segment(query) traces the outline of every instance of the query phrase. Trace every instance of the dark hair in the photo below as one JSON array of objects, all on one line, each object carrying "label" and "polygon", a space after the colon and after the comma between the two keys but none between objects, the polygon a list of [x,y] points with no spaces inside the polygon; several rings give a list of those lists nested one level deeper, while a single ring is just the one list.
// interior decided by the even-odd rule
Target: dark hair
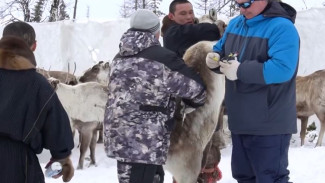
[{"label": "dark hair", "polygon": [[17,21],[9,24],[4,28],[3,33],[3,37],[6,36],[15,36],[23,39],[28,45],[28,46],[32,46],[35,43],[36,39],[35,40],[36,36],[35,31],[33,27],[27,23],[21,21]]},{"label": "dark hair", "polygon": [[173,0],[170,5],[169,8],[169,13],[175,13],[176,9],[176,5],[181,4],[189,3],[192,4],[187,0]]}]

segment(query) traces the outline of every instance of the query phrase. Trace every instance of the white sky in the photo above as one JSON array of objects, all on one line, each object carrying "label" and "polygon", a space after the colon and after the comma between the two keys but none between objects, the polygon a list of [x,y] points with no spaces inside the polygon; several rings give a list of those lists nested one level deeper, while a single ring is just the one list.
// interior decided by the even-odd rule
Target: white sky
[{"label": "white sky", "polygon": [[[120,6],[123,4],[124,0],[79,0],[78,5],[78,9],[77,18],[79,19],[86,18],[87,16],[87,8],[89,5],[89,17],[90,19],[103,20],[108,20],[120,18],[120,12],[119,14]],[[164,13],[168,13],[168,9],[169,5],[172,0],[163,0],[163,1],[160,6],[160,10],[164,12]],[[71,7],[75,6],[73,5],[73,3]]]},{"label": "white sky", "polygon": [[[108,20],[120,18],[120,12],[119,14],[120,7],[123,3],[124,0],[79,0],[78,5],[77,19],[83,19],[87,17],[87,7],[89,7],[89,15],[91,20]],[[325,0],[281,0],[291,5],[298,10],[303,10],[307,8],[316,7],[322,6],[322,2],[325,2]],[[172,0],[163,0],[160,6],[160,10],[165,13],[167,14],[168,12],[169,5]],[[196,0],[190,0],[194,6],[195,9],[194,1]],[[72,2],[71,7],[75,6]],[[70,1],[74,2],[74,0]]]}]

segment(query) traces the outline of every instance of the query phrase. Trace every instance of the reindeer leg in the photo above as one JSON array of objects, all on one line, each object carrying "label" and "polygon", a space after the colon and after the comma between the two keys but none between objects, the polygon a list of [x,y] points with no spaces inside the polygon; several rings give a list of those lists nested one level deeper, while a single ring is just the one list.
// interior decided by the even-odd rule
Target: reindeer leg
[{"label": "reindeer leg", "polygon": [[301,142],[301,146],[305,145],[304,144],[306,133],[308,121],[308,117],[302,116],[298,116],[298,117],[301,121],[301,129],[300,134]]},{"label": "reindeer leg", "polygon": [[[103,143],[103,130],[101,129],[102,130],[98,130],[98,138],[97,143]],[[97,133],[97,132],[96,131],[96,133]]]},{"label": "reindeer leg", "polygon": [[178,164],[176,169],[180,170],[181,171],[177,171],[177,175],[173,175],[176,177],[174,177],[177,183],[196,183],[201,169],[201,163],[203,155],[203,152],[193,147],[193,151],[180,152],[183,154],[179,155],[174,156],[178,159],[174,161],[176,162],[180,162],[176,164]]},{"label": "reindeer leg", "polygon": [[82,139],[80,147],[80,154],[79,161],[77,169],[83,169],[83,166],[86,152],[90,144],[91,139],[91,135],[92,131],[89,131],[87,127],[86,129],[83,129],[79,131],[79,132],[82,137],[81,139]]},{"label": "reindeer leg", "polygon": [[95,121],[94,126],[94,128],[92,132],[92,136],[90,144],[90,155],[91,161],[89,165],[89,166],[92,165],[96,165],[95,154],[96,143],[97,137],[97,130],[96,128],[97,124]]},{"label": "reindeer leg", "polygon": [[325,114],[318,114],[316,113],[317,116],[320,121],[321,128],[319,132],[319,136],[317,141],[316,146],[322,146],[322,140],[324,135],[325,127]]}]

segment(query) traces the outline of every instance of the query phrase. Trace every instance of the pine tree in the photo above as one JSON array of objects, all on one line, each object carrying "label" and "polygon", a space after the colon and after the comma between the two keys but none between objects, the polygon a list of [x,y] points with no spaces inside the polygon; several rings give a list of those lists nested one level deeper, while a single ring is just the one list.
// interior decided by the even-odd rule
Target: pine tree
[{"label": "pine tree", "polygon": [[66,11],[66,5],[64,1],[65,0],[62,0],[62,1],[59,7],[59,20],[65,20],[70,18],[67,12]]},{"label": "pine tree", "polygon": [[156,15],[160,16],[165,14],[163,12],[159,10],[160,2],[161,4],[162,0],[124,0],[122,5],[121,6],[120,12],[121,16],[125,18],[128,17],[134,12],[138,9],[147,9],[153,11]]},{"label": "pine tree", "polygon": [[45,0],[38,0],[35,5],[33,10],[32,15],[31,22],[40,22],[42,18],[42,15],[44,11],[44,8]]},{"label": "pine tree", "polygon": [[155,14],[159,16],[164,15],[166,15],[161,11],[159,10],[160,2],[161,4],[162,0],[152,0],[148,2],[148,7],[149,5],[148,9],[152,10]]},{"label": "pine tree", "polygon": [[50,12],[49,22],[54,22],[58,20],[58,12],[60,0],[53,0],[51,7]]},{"label": "pine tree", "polygon": [[135,4],[132,1],[128,0],[124,0],[123,5],[122,3],[121,7],[120,11],[119,11],[122,18],[126,18],[130,16],[134,11],[133,5]]},{"label": "pine tree", "polygon": [[196,2],[196,8],[200,10],[203,10],[204,14],[207,14],[210,9],[215,8],[216,4],[220,1],[218,0],[198,0],[198,2]]}]

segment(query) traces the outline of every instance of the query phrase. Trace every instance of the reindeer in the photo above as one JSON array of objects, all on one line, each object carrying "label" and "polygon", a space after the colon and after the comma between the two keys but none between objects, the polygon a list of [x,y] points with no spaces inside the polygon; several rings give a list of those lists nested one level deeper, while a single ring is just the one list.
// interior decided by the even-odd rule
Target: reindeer
[{"label": "reindeer", "polygon": [[105,107],[107,99],[108,99],[106,87],[96,82],[92,82],[84,83],[73,86],[68,85],[61,83],[55,78],[49,78],[51,84],[56,90],[57,94],[71,121],[71,124],[73,131],[78,130],[79,134],[80,148],[80,156],[78,164],[77,169],[83,169],[83,165],[86,151],[89,146],[90,150],[90,158],[91,160],[90,165],[96,165],[95,155],[95,151],[97,135],[97,131],[102,129],[102,125],[104,114]]},{"label": "reindeer", "polygon": [[101,61],[99,62],[89,69],[87,69],[84,73],[79,79],[79,81],[83,83],[86,82],[91,82],[89,81],[97,82],[101,83],[103,85],[107,85],[109,81],[109,77],[110,69],[109,64],[108,62],[104,63],[104,61]]},{"label": "reindeer", "polygon": [[[220,108],[224,97],[225,87],[224,75],[220,75],[213,72],[205,65],[205,58],[207,53],[212,51],[213,42],[206,41],[202,41],[190,47],[185,53],[183,59],[187,65],[194,68],[200,75],[207,87],[206,89],[207,93],[207,100],[205,104],[194,111],[186,115],[183,121],[177,121],[175,129],[171,132],[170,146],[165,167],[165,169],[172,173],[177,183],[192,183],[196,182],[200,172],[203,154],[203,152],[214,133],[218,122],[218,117],[220,112]],[[217,141],[219,139],[213,139]]]},{"label": "reindeer", "polygon": [[36,69],[37,72],[43,75],[47,79],[51,77],[58,79],[61,83],[64,83],[70,85],[76,85],[78,83],[77,79],[74,75],[76,68],[76,64],[75,67],[73,74],[70,74],[69,71],[69,65],[68,68],[68,72],[60,71],[47,71],[43,69],[39,68]]},{"label": "reindeer", "polygon": [[321,127],[316,145],[317,146],[322,146],[322,140],[324,135],[325,127],[325,79],[324,81],[325,75],[325,70],[319,70],[307,76],[301,77],[303,76],[297,76],[296,81],[296,100],[297,118],[301,120],[301,130],[300,132],[301,144],[303,147],[306,133],[307,125],[309,116],[316,114],[316,115],[320,121]]},{"label": "reindeer", "polygon": [[[109,77],[110,69],[109,64],[108,62],[104,63],[103,61],[100,61],[92,67],[86,70],[83,75],[79,78],[79,81],[83,83],[86,82],[97,82],[102,84],[103,85],[107,86],[107,85],[109,81]],[[103,143],[103,133],[102,129],[100,130],[99,131],[99,135],[97,143]]]}]

